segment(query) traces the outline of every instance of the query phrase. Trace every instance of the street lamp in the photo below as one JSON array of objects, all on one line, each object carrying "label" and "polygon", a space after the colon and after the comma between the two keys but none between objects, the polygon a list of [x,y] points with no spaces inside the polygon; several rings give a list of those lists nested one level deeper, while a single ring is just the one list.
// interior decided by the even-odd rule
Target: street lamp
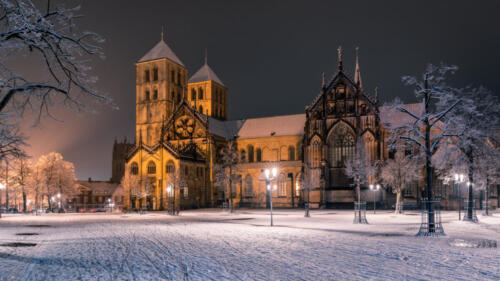
[{"label": "street lamp", "polygon": [[277,176],[277,172],[278,172],[276,167],[275,167],[271,169],[272,170],[266,169],[264,171],[266,183],[266,187],[270,192],[270,225],[273,226],[273,215],[272,210],[273,212],[272,206],[273,190],[276,189],[276,186],[271,186],[272,181],[274,181],[275,180]]},{"label": "street lamp", "polygon": [[458,187],[459,207],[459,220],[461,220],[461,200],[462,202],[461,193],[461,189],[460,182],[461,184],[464,180],[464,175],[462,174],[456,174],[454,175],[455,179],[455,182],[454,182]]},{"label": "street lamp", "polygon": [[167,195],[168,204],[167,209],[169,214],[171,212],[170,209],[171,205],[170,200],[172,190],[172,186],[170,185],[168,185],[166,189]]},{"label": "street lamp", "polygon": [[57,195],[58,201],[59,213],[61,210],[60,211],[61,208],[61,195],[59,192]]},{"label": "street lamp", "polygon": [[374,191],[373,194],[373,199],[374,211],[374,215],[376,211],[376,191],[380,189],[380,185],[378,184],[375,185],[371,184],[370,183],[369,188]]}]

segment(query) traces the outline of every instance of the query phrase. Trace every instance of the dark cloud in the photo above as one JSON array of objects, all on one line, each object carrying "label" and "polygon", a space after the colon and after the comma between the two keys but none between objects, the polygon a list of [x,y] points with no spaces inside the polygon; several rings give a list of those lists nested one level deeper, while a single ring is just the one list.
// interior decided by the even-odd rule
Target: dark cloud
[{"label": "dark cloud", "polygon": [[388,101],[399,95],[406,101],[412,101],[412,90],[403,86],[400,81],[401,75],[421,73],[427,62],[457,64],[461,68],[453,82],[459,85],[482,84],[498,93],[500,89],[500,83],[498,79],[500,40],[497,28],[500,24],[498,1],[483,1],[474,4],[470,1],[226,1],[102,1],[83,1],[81,27],[98,32],[106,38],[106,60],[95,64],[95,72],[100,78],[98,87],[108,93],[120,107],[119,112],[101,108],[99,115],[74,116],[63,114],[65,122],[46,121],[43,129],[29,130],[32,153],[36,155],[54,150],[62,152],[65,158],[75,163],[78,177],[106,179],[110,178],[111,148],[115,136],[132,138],[135,130],[135,62],[158,42],[162,25],[166,27],[166,41],[193,74],[202,65],[204,49],[208,49],[209,64],[229,89],[229,114],[231,119],[302,112],[318,93],[323,70],[329,78],[336,69],[336,49],[340,44],[344,48],[344,68],[354,72],[354,48],[359,45],[362,76],[365,88],[372,92],[375,86],[379,87],[382,101]]}]

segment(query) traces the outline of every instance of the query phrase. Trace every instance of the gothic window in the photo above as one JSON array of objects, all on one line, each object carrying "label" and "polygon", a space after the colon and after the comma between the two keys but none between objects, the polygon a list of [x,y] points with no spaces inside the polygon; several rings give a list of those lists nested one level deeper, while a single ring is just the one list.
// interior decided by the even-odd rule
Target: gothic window
[{"label": "gothic window", "polygon": [[138,175],[139,170],[138,168],[138,164],[135,162],[133,162],[130,167],[130,171],[132,175]]},{"label": "gothic window", "polygon": [[287,178],[286,178],[284,173],[281,173],[278,178],[278,197],[286,197],[286,188]]},{"label": "gothic window", "polygon": [[153,100],[157,100],[158,98],[158,90],[154,90],[153,93]]},{"label": "gothic window", "polygon": [[355,139],[353,134],[346,124],[340,123],[333,130],[329,138],[329,157],[330,165],[337,167],[343,167],[346,160],[353,158],[355,153]]},{"label": "gothic window", "polygon": [[311,148],[311,164],[313,168],[317,168],[320,166],[321,156],[321,143],[319,139],[314,139],[316,140],[313,140]]},{"label": "gothic window", "polygon": [[155,68],[153,70],[153,81],[158,81],[158,70],[159,69]]},{"label": "gothic window", "polygon": [[248,162],[254,162],[254,147],[252,145],[248,145],[247,147],[248,153]]},{"label": "gothic window", "polygon": [[288,160],[291,161],[295,161],[295,148],[293,146],[289,146],[288,149]]},{"label": "gothic window", "polygon": [[252,197],[253,195],[253,185],[252,178],[248,173],[245,178],[245,196],[248,197]]},{"label": "gothic window", "polygon": [[377,156],[376,149],[376,144],[374,136],[368,131],[363,136],[364,141],[365,145],[365,149],[369,156],[369,159],[372,161],[376,160]]},{"label": "gothic window", "polygon": [[145,101],[149,101],[150,99],[150,92],[151,91],[147,90],[145,92],[145,99],[144,97]]},{"label": "gothic window", "polygon": [[198,91],[198,98],[199,100],[203,99],[203,89],[200,87]]},{"label": "gothic window", "polygon": [[145,82],[149,82],[150,80],[150,72],[149,70],[145,70],[144,77]]},{"label": "gothic window", "polygon": [[171,72],[171,82],[174,83],[175,83],[175,72],[173,69]]},{"label": "gothic window", "polygon": [[171,174],[173,174],[175,171],[175,167],[173,162],[171,161],[169,161],[166,165],[166,173]]},{"label": "gothic window", "polygon": [[155,174],[156,172],[156,166],[154,162],[153,161],[149,161],[147,168],[148,174]]},{"label": "gothic window", "polygon": [[193,100],[193,102],[196,98],[196,90],[194,89],[192,89],[191,94],[191,100]]},{"label": "gothic window", "polygon": [[262,160],[262,152],[261,148],[257,148],[256,153],[256,162],[261,162]]}]

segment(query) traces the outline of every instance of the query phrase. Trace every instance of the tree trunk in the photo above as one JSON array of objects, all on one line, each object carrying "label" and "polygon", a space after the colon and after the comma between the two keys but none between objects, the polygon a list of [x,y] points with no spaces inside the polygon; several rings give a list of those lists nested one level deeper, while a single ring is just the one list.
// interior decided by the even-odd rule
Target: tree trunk
[{"label": "tree trunk", "polygon": [[403,210],[402,205],[402,192],[403,191],[399,190],[397,192],[395,214],[402,214]]},{"label": "tree trunk", "polygon": [[467,220],[473,220],[473,210],[474,206],[473,197],[473,166],[472,168],[473,162],[473,158],[470,154],[469,157],[469,169],[468,174],[469,184],[468,188],[469,190],[468,203]]},{"label": "tree trunk", "polygon": [[23,213],[26,213],[27,211],[26,195],[26,192],[23,191],[22,195],[23,201]]},{"label": "tree trunk", "polygon": [[[431,127],[428,116],[424,119],[425,129],[425,139],[426,173],[426,183],[427,201],[428,223],[428,229],[429,233],[435,233],[435,216],[432,203],[433,198],[432,189],[432,180],[431,159],[432,155],[431,142]],[[430,95],[428,90],[425,93],[425,111],[426,115],[429,111]],[[425,85],[425,89],[429,89],[428,88],[427,78],[426,76]]]},{"label": "tree trunk", "polygon": [[488,189],[489,183],[489,179],[488,176],[486,180],[485,195],[485,215],[488,216],[489,216],[489,211],[488,207],[489,203],[489,187]]}]

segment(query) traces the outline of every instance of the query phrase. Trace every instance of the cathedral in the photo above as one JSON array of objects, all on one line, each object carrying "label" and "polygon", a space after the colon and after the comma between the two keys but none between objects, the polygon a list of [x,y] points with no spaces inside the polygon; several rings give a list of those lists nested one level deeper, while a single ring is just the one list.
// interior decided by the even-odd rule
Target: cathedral
[{"label": "cathedral", "polygon": [[[136,144],[115,143],[113,154],[113,181],[122,181],[125,208],[132,209],[143,207],[154,210],[163,210],[172,206],[181,209],[219,206],[230,199],[238,207],[266,207],[269,202],[269,193],[262,175],[263,169],[277,166],[276,189],[273,193],[273,204],[277,207],[298,207],[309,201],[313,207],[351,206],[355,199],[355,192],[351,181],[344,173],[345,160],[354,157],[356,139],[363,138],[367,153],[372,161],[388,157],[387,145],[384,141],[388,131],[382,126],[388,110],[379,105],[378,90],[371,96],[363,87],[357,53],[355,71],[352,76],[344,71],[341,48],[338,52],[338,66],[332,78],[327,80],[323,74],[323,82],[317,95],[301,114],[296,114],[228,121],[227,108],[230,92],[205,59],[204,63],[192,76],[163,38],[136,63]],[[235,176],[230,187],[223,187],[215,185],[216,167],[221,161],[221,151],[230,142],[235,142],[238,153],[238,162],[234,169]],[[378,192],[376,200],[383,201],[392,193],[388,190]],[[368,193],[365,186],[362,197],[366,200]]]}]

